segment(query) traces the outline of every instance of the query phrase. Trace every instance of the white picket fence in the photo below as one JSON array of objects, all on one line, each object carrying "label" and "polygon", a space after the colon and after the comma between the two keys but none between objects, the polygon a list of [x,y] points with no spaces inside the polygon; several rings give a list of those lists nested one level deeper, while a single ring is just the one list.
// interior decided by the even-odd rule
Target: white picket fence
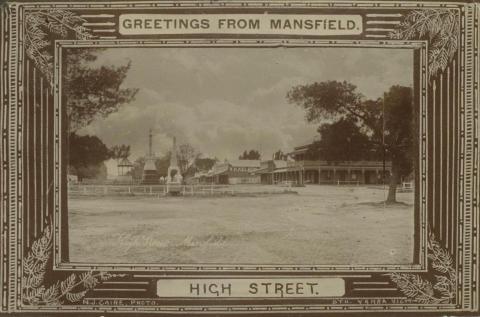
[{"label": "white picket fence", "polygon": [[[105,196],[109,195],[114,196],[165,196],[169,191],[168,185],[97,185],[71,184],[68,187],[69,194],[74,195],[97,196]],[[261,186],[253,187],[238,185],[212,185],[176,185],[170,189],[176,188],[175,190],[185,196],[194,196],[228,194],[232,195],[243,194],[266,194],[292,192],[291,188],[275,188],[270,186],[267,188],[262,188]]]}]

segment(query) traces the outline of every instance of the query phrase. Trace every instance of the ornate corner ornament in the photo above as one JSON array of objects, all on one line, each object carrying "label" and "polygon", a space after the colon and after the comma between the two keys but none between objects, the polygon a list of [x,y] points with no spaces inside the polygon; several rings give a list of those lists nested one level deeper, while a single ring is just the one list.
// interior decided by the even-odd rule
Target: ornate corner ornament
[{"label": "ornate corner ornament", "polygon": [[432,270],[436,272],[433,277],[425,278],[418,274],[404,273],[391,273],[385,274],[396,284],[400,291],[410,299],[418,303],[425,304],[453,304],[456,296],[456,287],[457,281],[456,272],[453,259],[450,253],[439,244],[432,233],[430,233],[427,246],[428,250],[428,259],[431,260],[430,265]]},{"label": "ornate corner ornament", "polygon": [[49,9],[51,10],[31,11],[25,12],[24,29],[26,54],[46,78],[50,82],[52,82],[53,76],[53,57],[50,51],[52,40],[58,38],[64,39],[73,37],[79,40],[90,39],[95,38],[83,24],[86,20],[70,11],[59,9]]},{"label": "ornate corner ornament", "polygon": [[87,292],[93,289],[99,284],[112,278],[126,276],[126,274],[113,274],[106,272],[96,272],[90,271],[79,274],[73,273],[63,280],[55,282],[49,285],[45,285],[45,277],[49,274],[47,265],[51,263],[52,255],[52,232],[49,226],[47,226],[40,237],[34,241],[30,250],[23,263],[23,277],[22,302],[27,305],[43,305],[56,306],[64,304],[65,302],[72,303],[78,302],[84,298]]},{"label": "ornate corner ornament", "polygon": [[390,38],[406,40],[417,39],[428,40],[429,44],[428,61],[429,71],[429,77],[430,81],[438,72],[444,71],[455,54],[458,48],[460,29],[460,20],[458,11],[451,9],[425,9],[421,10],[415,10],[407,14],[402,22],[398,26],[395,31],[390,33]]}]

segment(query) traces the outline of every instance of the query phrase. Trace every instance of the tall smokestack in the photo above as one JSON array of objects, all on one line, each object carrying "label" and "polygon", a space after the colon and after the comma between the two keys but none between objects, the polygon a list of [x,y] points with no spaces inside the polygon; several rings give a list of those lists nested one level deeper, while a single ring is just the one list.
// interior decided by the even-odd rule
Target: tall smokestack
[{"label": "tall smokestack", "polygon": [[178,163],[177,162],[177,149],[176,142],[176,138],[174,135],[173,140],[173,145],[171,154],[170,165],[176,167]]},{"label": "tall smokestack", "polygon": [[149,132],[149,151],[148,155],[151,156],[153,156],[152,149],[152,129],[150,129]]}]

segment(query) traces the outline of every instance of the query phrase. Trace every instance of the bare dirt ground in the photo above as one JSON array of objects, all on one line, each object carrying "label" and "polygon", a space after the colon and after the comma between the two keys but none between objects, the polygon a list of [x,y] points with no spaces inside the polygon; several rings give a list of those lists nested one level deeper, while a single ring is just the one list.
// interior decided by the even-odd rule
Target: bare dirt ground
[{"label": "bare dirt ground", "polygon": [[412,262],[413,246],[413,193],[398,193],[399,204],[383,206],[385,192],[382,188],[312,185],[302,188],[293,188],[299,194],[280,194],[245,197],[75,197],[69,198],[70,262],[120,263],[226,263],[285,264],[404,264]]}]

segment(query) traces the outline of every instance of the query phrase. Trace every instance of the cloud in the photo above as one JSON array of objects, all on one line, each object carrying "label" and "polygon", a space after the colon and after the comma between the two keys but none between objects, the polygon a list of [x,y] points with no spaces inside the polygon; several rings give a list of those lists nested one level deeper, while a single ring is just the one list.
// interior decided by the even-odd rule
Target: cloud
[{"label": "cloud", "polygon": [[[262,108],[262,104],[256,102],[253,98],[250,105],[234,104],[224,100],[210,99],[197,104],[188,104],[167,102],[158,94],[142,90],[137,101],[127,106],[122,107],[119,111],[102,120],[96,121],[80,133],[99,135],[107,145],[111,146],[115,144],[130,144],[132,148],[132,157],[142,156],[146,152],[148,129],[153,129],[154,145],[154,151],[159,155],[163,154],[170,150],[173,136],[176,136],[179,143],[189,143],[206,155],[221,158],[235,158],[245,149],[256,149],[264,153],[264,157],[271,157],[272,153],[279,149],[288,150],[295,146],[295,134],[307,138],[315,133],[315,127],[307,125],[303,120],[303,113],[291,105],[278,105],[278,110],[271,107]],[[147,105],[138,101],[147,99],[151,102]]]},{"label": "cloud", "polygon": [[107,145],[122,144],[131,145],[133,159],[146,153],[149,128],[153,129],[155,151],[159,156],[170,150],[173,136],[177,137],[178,143],[189,143],[206,156],[215,156],[219,158],[235,158],[246,149],[257,149],[268,159],[275,150],[291,151],[293,147],[310,142],[317,133],[315,124],[308,124],[305,120],[304,110],[287,102],[286,94],[293,86],[326,80],[347,80],[357,85],[359,90],[370,98],[377,98],[392,84],[411,85],[413,60],[411,52],[404,50],[299,48],[295,49],[216,49],[200,48],[184,49],[163,48],[151,49],[108,49],[102,52],[99,63],[123,63],[130,58],[132,65],[124,84],[128,87],[141,88],[135,100],[104,119],[97,120],[79,132],[98,135]]}]

